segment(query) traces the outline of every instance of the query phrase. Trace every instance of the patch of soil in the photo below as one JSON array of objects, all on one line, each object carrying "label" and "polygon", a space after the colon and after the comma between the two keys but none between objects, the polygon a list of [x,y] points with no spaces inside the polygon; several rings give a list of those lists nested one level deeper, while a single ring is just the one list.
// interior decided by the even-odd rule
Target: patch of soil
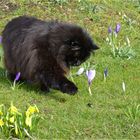
[{"label": "patch of soil", "polygon": [[19,8],[20,7],[16,4],[5,0],[1,0],[3,1],[0,1],[0,9],[5,12],[10,12],[15,10]]}]

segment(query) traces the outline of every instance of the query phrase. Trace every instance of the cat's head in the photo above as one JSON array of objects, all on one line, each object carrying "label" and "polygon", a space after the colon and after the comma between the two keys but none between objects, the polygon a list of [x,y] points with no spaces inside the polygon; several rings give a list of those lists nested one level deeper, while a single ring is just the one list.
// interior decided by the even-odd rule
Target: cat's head
[{"label": "cat's head", "polygon": [[91,53],[98,49],[97,45],[95,45],[92,41],[89,36],[85,36],[84,34],[80,34],[77,36],[79,36],[78,38],[74,37],[76,38],[72,38],[68,40],[66,44],[70,47],[66,47],[67,49],[67,53],[65,59],[67,64],[71,66],[78,66],[83,62],[87,60]]},{"label": "cat's head", "polygon": [[58,59],[58,61],[63,61],[65,62],[67,66],[77,66],[81,64],[83,62],[90,56],[91,52],[93,52],[98,49],[98,46],[93,43],[93,41],[87,32],[80,27],[76,25],[71,24],[59,23],[53,28],[53,29],[51,33],[52,36],[50,37],[52,38],[51,43],[54,43],[51,45],[54,45],[54,49],[53,51]]}]

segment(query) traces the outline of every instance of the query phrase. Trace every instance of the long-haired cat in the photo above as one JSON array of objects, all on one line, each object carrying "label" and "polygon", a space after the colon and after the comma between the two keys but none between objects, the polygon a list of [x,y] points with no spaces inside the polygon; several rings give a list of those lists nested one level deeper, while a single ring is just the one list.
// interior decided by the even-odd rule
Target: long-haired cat
[{"label": "long-haired cat", "polygon": [[2,41],[4,52],[4,58],[5,66],[11,78],[14,79],[17,73],[20,72],[21,74],[21,79],[29,81],[32,83],[38,83],[43,90],[49,91],[49,88],[57,89],[65,93],[71,94],[75,94],[78,89],[75,84],[70,81],[66,78],[66,73],[68,73],[70,66],[78,66],[87,59],[90,55],[90,53],[98,48],[93,42],[91,38],[85,30],[80,27],[76,25],[55,21],[44,21],[31,17],[26,16],[22,16],[13,19],[7,24],[3,32],[2,37]]}]

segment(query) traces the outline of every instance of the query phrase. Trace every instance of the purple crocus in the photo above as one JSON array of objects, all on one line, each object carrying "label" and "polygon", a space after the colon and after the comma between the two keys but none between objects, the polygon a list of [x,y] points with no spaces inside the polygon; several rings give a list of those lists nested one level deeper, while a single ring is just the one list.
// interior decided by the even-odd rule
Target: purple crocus
[{"label": "purple crocus", "polygon": [[119,23],[116,25],[115,31],[117,34],[120,30],[121,26]]},{"label": "purple crocus", "polygon": [[16,74],[15,81],[18,81],[20,77],[21,73],[19,72]]},{"label": "purple crocus", "polygon": [[16,86],[16,82],[19,80],[21,73],[19,72],[17,73],[12,86],[11,88],[13,89],[11,90],[15,90]]},{"label": "purple crocus", "polygon": [[0,36],[0,45],[2,42],[2,36]]},{"label": "purple crocus", "polygon": [[108,32],[109,34],[112,33],[112,29],[110,25],[108,28]]},{"label": "purple crocus", "polygon": [[108,70],[109,69],[105,68],[104,73],[104,77],[107,77],[108,75]]},{"label": "purple crocus", "polygon": [[105,82],[108,75],[108,69],[106,67],[104,70],[104,80]]},{"label": "purple crocus", "polygon": [[86,75],[88,79],[88,90],[90,95],[92,95],[91,88],[90,87],[91,83],[95,76],[96,72],[95,70],[90,70],[88,71],[87,69],[86,74]]},{"label": "purple crocus", "polygon": [[95,70],[88,70],[90,71],[86,71],[86,75],[88,79],[88,83],[90,87],[91,83],[95,76],[96,72]]}]

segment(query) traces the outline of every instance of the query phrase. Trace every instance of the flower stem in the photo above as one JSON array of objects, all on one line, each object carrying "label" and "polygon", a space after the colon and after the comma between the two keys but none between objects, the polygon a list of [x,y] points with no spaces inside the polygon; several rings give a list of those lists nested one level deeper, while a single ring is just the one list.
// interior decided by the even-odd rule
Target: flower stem
[{"label": "flower stem", "polygon": [[13,89],[11,90],[14,90],[16,86],[16,80],[14,80],[13,84],[11,88]]},{"label": "flower stem", "polygon": [[104,73],[104,82],[106,82],[106,77]]},{"label": "flower stem", "polygon": [[74,82],[75,82],[72,76],[72,73],[70,71],[70,77],[73,83]]},{"label": "flower stem", "polygon": [[88,87],[89,93],[91,96],[92,94],[90,86]]},{"label": "flower stem", "polygon": [[26,133],[29,138],[33,140],[33,137],[29,134],[25,128],[24,129],[25,134]]}]

